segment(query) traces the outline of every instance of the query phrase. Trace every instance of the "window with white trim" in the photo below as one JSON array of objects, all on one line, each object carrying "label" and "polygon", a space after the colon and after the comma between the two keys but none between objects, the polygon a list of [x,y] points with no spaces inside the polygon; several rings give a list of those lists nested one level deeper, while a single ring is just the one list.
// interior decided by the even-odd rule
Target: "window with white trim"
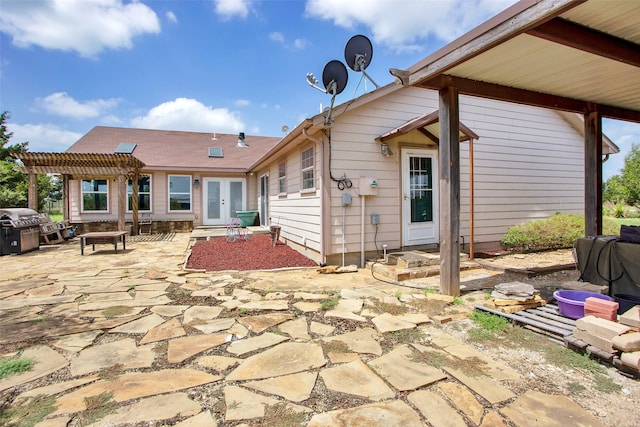
[{"label": "window with white trim", "polygon": [[278,172],[279,192],[280,194],[284,194],[287,193],[286,172],[286,162],[283,162],[279,164],[278,168]]},{"label": "window with white trim", "polygon": [[[150,212],[152,204],[151,201],[151,176],[141,176],[138,181],[138,212]],[[127,186],[127,211],[131,213],[132,209],[133,188],[132,183],[133,180],[129,179]]]},{"label": "window with white trim", "polygon": [[308,149],[303,151],[301,154],[301,162],[302,184],[302,189],[304,190],[311,189],[315,188],[314,171],[314,148],[313,146]]},{"label": "window with white trim", "polygon": [[109,192],[108,180],[104,179],[98,179],[96,180],[82,180],[81,186],[82,198],[82,212],[108,212],[108,190]]},{"label": "window with white trim", "polygon": [[191,176],[187,175],[169,175],[168,178],[169,212],[183,211],[191,211]]}]

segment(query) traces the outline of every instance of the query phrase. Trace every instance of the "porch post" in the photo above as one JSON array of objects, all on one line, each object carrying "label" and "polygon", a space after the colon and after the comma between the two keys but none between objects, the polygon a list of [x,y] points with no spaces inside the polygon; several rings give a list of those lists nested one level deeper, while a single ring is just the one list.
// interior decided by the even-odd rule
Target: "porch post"
[{"label": "porch post", "polygon": [[139,235],[139,218],[138,214],[139,208],[139,191],[138,184],[140,176],[137,170],[132,179],[132,207],[132,235]]},{"label": "porch post", "polygon": [[126,176],[120,173],[118,176],[118,231],[126,231],[125,224],[126,202]]},{"label": "porch post", "polygon": [[38,194],[37,175],[36,173],[30,172],[28,175],[28,208],[33,210],[38,211]]},{"label": "porch post", "polygon": [[596,236],[602,234],[602,119],[600,113],[596,111],[590,111],[584,114],[585,133],[585,236]]},{"label": "porch post", "polygon": [[439,119],[440,134],[439,157],[439,214],[440,252],[440,289],[443,294],[454,296],[460,296],[460,256],[459,239],[460,217],[460,158],[459,123],[459,101],[457,88],[449,86],[439,90]]},{"label": "porch post", "polygon": [[69,200],[69,175],[66,174],[62,175],[63,189],[63,193],[62,197],[63,203],[63,220],[65,221],[70,220],[69,205],[70,201]]}]

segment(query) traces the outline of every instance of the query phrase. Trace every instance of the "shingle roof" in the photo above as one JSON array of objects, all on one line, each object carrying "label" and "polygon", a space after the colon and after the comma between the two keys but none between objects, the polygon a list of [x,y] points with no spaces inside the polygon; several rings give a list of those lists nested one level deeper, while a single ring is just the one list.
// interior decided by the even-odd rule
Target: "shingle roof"
[{"label": "shingle roof", "polygon": [[[250,165],[270,150],[281,139],[276,137],[268,137],[247,135],[245,141],[249,147],[237,147],[238,134],[217,134],[209,133],[122,128],[97,126],[81,138],[65,152],[70,153],[114,153],[121,143],[131,143],[136,144],[132,154],[146,165],[145,169],[162,170],[181,170],[190,171],[214,169],[219,172],[246,172]],[[208,156],[209,147],[222,147],[224,157],[218,158]]]}]

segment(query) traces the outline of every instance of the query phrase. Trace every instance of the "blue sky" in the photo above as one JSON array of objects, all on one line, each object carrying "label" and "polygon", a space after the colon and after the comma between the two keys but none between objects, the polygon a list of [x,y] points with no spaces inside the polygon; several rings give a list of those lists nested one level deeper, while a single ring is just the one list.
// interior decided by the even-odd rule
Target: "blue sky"
[{"label": "blue sky", "polygon": [[[375,51],[367,72],[379,86],[393,81],[388,68],[406,68],[510,5],[514,0],[159,0],[137,1],[107,0],[0,0],[0,110],[11,112],[8,128],[14,134],[11,143],[29,141],[29,151],[63,151],[96,125],[197,131],[281,136],[283,124],[292,128],[330,102],[330,97],[308,86],[305,75],[311,71],[321,80],[323,66],[332,59],[344,60],[344,45],[353,35],[362,34],[370,38]],[[604,179],[617,172],[633,142],[640,143],[640,125],[604,120],[604,131],[623,151],[605,163]],[[338,104],[375,88],[359,74],[349,71],[349,84],[337,100]]]}]

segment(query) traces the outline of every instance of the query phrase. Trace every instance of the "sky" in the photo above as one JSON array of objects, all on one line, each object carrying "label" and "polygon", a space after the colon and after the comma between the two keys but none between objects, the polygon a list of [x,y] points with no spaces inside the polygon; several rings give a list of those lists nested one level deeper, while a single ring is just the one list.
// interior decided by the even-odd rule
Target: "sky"
[{"label": "sky", "polygon": [[[344,62],[344,46],[353,35],[365,35],[372,41],[373,55],[366,72],[380,87],[394,81],[388,68],[407,68],[514,3],[514,0],[159,0],[134,1],[120,0],[0,0],[0,110],[11,113],[6,128],[13,133],[11,143],[29,142],[29,152],[62,152],[95,126],[109,126],[273,136],[283,136],[283,125],[291,129],[303,120],[314,115],[330,103],[330,96],[309,86],[305,76],[311,71],[321,82],[324,65],[334,59]],[[621,148],[621,153],[610,157],[603,169],[604,180],[619,172],[632,143],[640,144],[640,124],[603,120],[603,131]],[[336,98],[336,105],[375,89],[374,84],[360,73],[348,70],[348,87]]]}]

